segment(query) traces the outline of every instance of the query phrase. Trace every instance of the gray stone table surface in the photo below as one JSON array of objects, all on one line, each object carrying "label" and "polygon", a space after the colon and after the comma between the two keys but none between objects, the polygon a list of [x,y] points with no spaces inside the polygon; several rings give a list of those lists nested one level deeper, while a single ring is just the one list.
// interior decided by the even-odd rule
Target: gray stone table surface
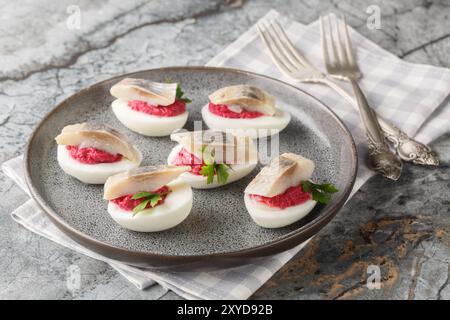
[{"label": "gray stone table surface", "polygon": [[[0,26],[0,162],[23,153],[26,140],[38,121],[60,101],[84,87],[112,76],[136,70],[173,65],[202,65],[245,31],[270,9],[275,8],[289,17],[306,24],[316,20],[320,14],[331,11],[344,13],[353,27],[381,46],[408,61],[450,68],[450,0],[405,0],[387,1],[377,0],[335,1],[331,0],[215,1],[92,1],[84,0],[44,1],[21,0],[17,1],[1,1]],[[438,169],[406,165],[403,176],[396,184],[375,176],[366,184],[337,216],[302,252],[270,279],[253,297],[283,299],[337,299],[348,298],[371,299],[450,299],[449,273],[450,269],[450,198],[450,134],[432,144],[441,156],[442,164]],[[142,291],[137,289],[106,264],[75,253],[29,232],[11,220],[9,213],[28,198],[12,181],[0,172],[0,299],[150,299],[154,298],[175,299],[180,297],[171,292],[166,293],[158,287]],[[373,264],[381,267],[381,289],[371,291],[366,287],[367,267]],[[381,8],[381,30],[370,30],[366,27],[367,7],[375,4]],[[70,265],[77,265],[81,271],[81,286],[79,290],[69,290],[65,280]],[[71,13],[71,4],[81,8],[81,29],[68,28],[66,22]]]}]

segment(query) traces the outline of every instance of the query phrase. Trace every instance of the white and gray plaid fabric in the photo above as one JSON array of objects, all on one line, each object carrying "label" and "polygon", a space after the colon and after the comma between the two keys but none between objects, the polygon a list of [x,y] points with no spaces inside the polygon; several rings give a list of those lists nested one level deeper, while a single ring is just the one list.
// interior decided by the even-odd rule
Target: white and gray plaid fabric
[{"label": "white and gray plaid fabric", "polygon": [[[358,45],[358,60],[364,77],[361,82],[362,87],[368,98],[370,104],[382,115],[391,120],[410,135],[415,135],[425,142],[429,142],[450,130],[450,105],[446,100],[450,91],[450,71],[446,69],[404,62],[352,30],[353,43]],[[31,231],[83,254],[108,263],[139,288],[143,289],[156,284],[173,291],[188,299],[247,299],[278,270],[303,248],[304,244],[287,251],[265,259],[255,264],[209,272],[186,272],[180,273],[145,270],[129,266],[99,255],[81,246],[67,237],[53,225],[33,200],[29,200],[12,213],[12,218]],[[316,85],[295,83],[283,76],[275,67],[257,35],[256,28],[254,26],[207,64],[211,66],[228,66],[261,73],[287,81],[314,95],[333,109],[341,118],[351,131],[357,144],[360,157],[364,157],[365,150],[365,139],[358,115],[345,101],[327,87]],[[263,19],[279,18],[296,45],[312,63],[322,68],[318,23],[316,22],[307,27],[279,16],[273,9]],[[22,157],[18,157],[4,163],[2,167],[5,174],[12,178],[21,188],[27,191],[23,175]],[[360,161],[359,171],[353,194],[373,173]]]}]

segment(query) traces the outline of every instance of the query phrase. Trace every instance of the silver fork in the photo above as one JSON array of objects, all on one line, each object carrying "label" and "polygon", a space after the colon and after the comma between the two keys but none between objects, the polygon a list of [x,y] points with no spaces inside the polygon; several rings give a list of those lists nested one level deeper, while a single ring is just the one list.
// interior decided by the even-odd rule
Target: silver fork
[{"label": "silver fork", "polygon": [[[273,60],[277,66],[284,74],[293,79],[303,82],[308,82],[325,84],[334,90],[344,98],[352,105],[358,109],[357,103],[352,96],[348,94],[345,90],[330,77],[320,71],[307,61],[292,43],[279,23],[275,19],[267,22],[261,22],[257,27],[262,39],[269,51]],[[390,141],[401,159],[412,162],[416,164],[429,165],[438,165],[439,161],[436,154],[427,146],[411,138],[405,133],[389,122],[379,116],[377,116],[385,137]]]},{"label": "silver fork", "polygon": [[368,155],[369,164],[373,169],[389,179],[396,180],[400,177],[403,164],[400,158],[391,151],[383,134],[379,123],[375,114],[369,105],[357,81],[361,76],[359,69],[354,56],[346,23],[344,19],[336,19],[333,15],[329,15],[326,28],[324,19],[320,16],[321,35],[322,45],[325,64],[327,71],[330,75],[339,76],[349,80],[352,86],[359,108],[361,119],[365,127],[368,143],[369,150]]}]

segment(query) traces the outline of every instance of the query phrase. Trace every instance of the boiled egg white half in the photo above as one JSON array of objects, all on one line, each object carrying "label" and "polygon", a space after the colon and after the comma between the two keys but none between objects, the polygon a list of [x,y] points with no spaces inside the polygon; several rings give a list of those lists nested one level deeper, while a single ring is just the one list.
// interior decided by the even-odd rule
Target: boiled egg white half
[{"label": "boiled egg white half", "polygon": [[309,200],[301,204],[289,207],[283,209],[269,206],[256,200],[251,198],[249,194],[245,194],[244,199],[245,205],[253,221],[260,226],[266,228],[280,228],[294,223],[306,216],[315,206],[317,202],[313,200]]},{"label": "boiled egg white half", "polygon": [[118,224],[127,229],[140,232],[153,232],[162,231],[174,227],[184,221],[191,211],[193,203],[193,193],[191,187],[186,182],[179,178],[177,178],[166,185],[172,190],[166,197],[163,203],[152,208],[146,209],[139,212],[133,216],[133,212],[124,210],[114,203],[109,201],[107,210],[110,215]]},{"label": "boiled egg white half", "polygon": [[119,99],[112,102],[112,109],[115,115],[122,124],[131,130],[146,136],[156,137],[169,135],[174,131],[183,127],[187,121],[188,115],[187,111],[179,115],[171,117],[163,117],[152,115],[134,110],[129,107],[127,101]]},{"label": "boiled egg white half", "polygon": [[131,162],[123,157],[120,161],[109,163],[88,164],[82,163],[72,158],[65,145],[57,145],[57,159],[60,166],[64,172],[87,184],[104,184],[108,177],[127,170],[139,167],[142,157],[139,151],[139,161],[135,162]]},{"label": "boiled egg white half", "polygon": [[[189,184],[192,188],[199,189],[209,189],[219,187],[233,182],[243,178],[253,171],[256,166],[256,163],[251,163],[247,164],[240,164],[230,165],[230,167],[227,171],[229,175],[226,184],[220,184],[217,182],[217,178],[215,175],[213,182],[207,185],[207,177],[205,176],[193,174],[189,172],[181,173],[180,177]],[[169,155],[167,160],[169,165],[173,163],[173,161],[176,157],[183,147],[179,144],[172,149]]]},{"label": "boiled egg white half", "polygon": [[266,115],[255,118],[227,118],[216,115],[211,112],[208,105],[205,105],[201,111],[203,119],[209,128],[215,130],[231,132],[237,135],[241,134],[242,130],[249,136],[253,138],[260,138],[278,133],[288,125],[291,119],[291,115],[287,112],[277,108],[275,115],[271,116]]}]

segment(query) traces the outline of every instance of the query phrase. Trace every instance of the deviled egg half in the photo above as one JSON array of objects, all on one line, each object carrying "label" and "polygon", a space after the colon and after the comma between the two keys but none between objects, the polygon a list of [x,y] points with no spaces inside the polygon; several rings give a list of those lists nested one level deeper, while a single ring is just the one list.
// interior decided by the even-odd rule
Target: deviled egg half
[{"label": "deviled egg half", "polygon": [[234,85],[219,89],[209,96],[210,103],[202,108],[202,116],[204,121],[211,129],[223,131],[233,130],[237,133],[243,133],[254,138],[259,137],[264,137],[278,133],[286,127],[290,121],[291,117],[289,113],[280,109],[276,108],[274,97],[262,90],[253,86],[245,85]]},{"label": "deviled egg half", "polygon": [[122,124],[131,130],[146,136],[165,136],[169,135],[174,131],[183,127],[187,121],[188,113],[186,110],[186,104],[192,101],[184,97],[180,86],[176,83],[162,83],[154,82],[144,79],[125,78],[110,88],[110,93],[118,99],[112,102],[112,109],[115,115]]},{"label": "deviled egg half", "polygon": [[207,131],[180,132],[171,134],[171,140],[179,143],[173,148],[168,157],[168,164],[179,166],[189,166],[191,170],[182,174],[181,177],[194,188],[201,189],[208,189],[231,183],[244,177],[250,173],[255,167],[258,161],[256,146],[250,137],[246,136],[236,136],[230,133],[218,132],[220,131],[205,130]]},{"label": "deviled egg half", "polygon": [[299,155],[291,153],[284,153],[277,158],[273,159],[268,166],[264,167],[245,189],[244,201],[247,209],[254,222],[260,226],[266,228],[277,228],[289,225],[299,220],[307,215],[315,206],[318,201],[324,203],[328,201],[332,193],[337,192],[337,190],[331,183],[316,184],[309,180],[315,168],[314,162]]},{"label": "deviled egg half", "polygon": [[134,231],[143,232],[153,232],[162,231],[173,227],[184,221],[191,211],[193,202],[193,195],[191,187],[178,176],[183,173],[188,171],[190,167],[172,166],[161,165],[159,166],[148,166],[130,170],[110,177],[106,182],[104,188],[104,199],[108,200],[108,212],[115,221],[123,227]]},{"label": "deviled egg half", "polygon": [[86,122],[65,126],[61,132],[55,139],[58,145],[57,150],[57,159],[60,166],[64,172],[72,176],[85,183],[92,184],[103,184],[109,176],[134,168],[138,167],[142,161],[142,157],[141,153],[124,134],[106,124],[94,122]]}]

